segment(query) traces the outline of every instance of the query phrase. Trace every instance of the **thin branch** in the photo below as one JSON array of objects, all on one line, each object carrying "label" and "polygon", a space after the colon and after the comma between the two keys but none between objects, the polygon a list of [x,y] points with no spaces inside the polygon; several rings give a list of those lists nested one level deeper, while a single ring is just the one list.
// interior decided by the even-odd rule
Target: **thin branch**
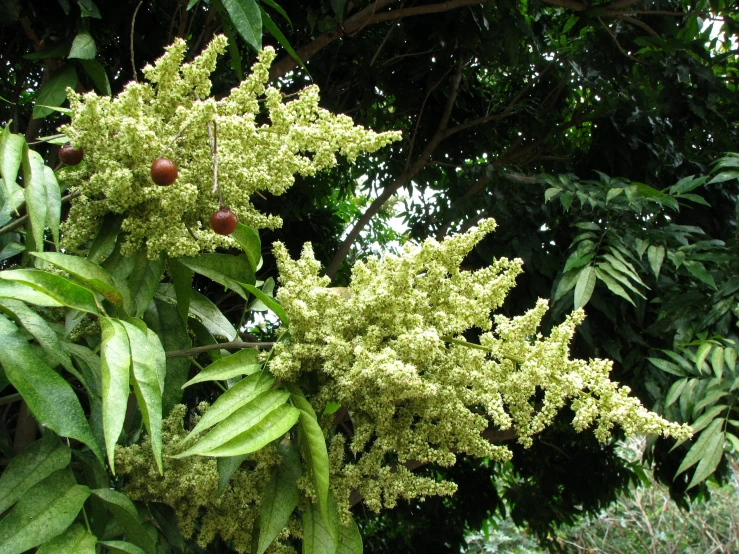
[{"label": "thin branch", "polygon": [[132,18],[131,24],[130,39],[130,51],[132,68],[134,81],[138,82],[137,76],[137,72],[135,64],[134,55],[134,36],[135,22],[137,13],[143,2],[143,0],[140,0],[134,11]]},{"label": "thin branch", "polygon": [[658,33],[647,24],[635,18],[625,15],[618,15],[614,18],[619,19],[632,24],[641,28],[651,35],[655,37],[661,37]]},{"label": "thin branch", "polygon": [[389,29],[382,41],[378,47],[369,64],[371,68],[375,63],[384,46],[387,42],[392,32],[397,28],[398,24],[392,24]]},{"label": "thin branch", "polygon": [[[11,231],[24,224],[28,218],[28,214],[25,214],[14,221],[0,228],[0,235]],[[61,202],[64,203],[70,201],[74,198],[78,197],[81,193],[77,191],[62,197]]]},{"label": "thin branch", "polygon": [[621,46],[615,33],[604,23],[600,17],[597,17],[598,20],[602,26],[610,36],[617,47],[622,54],[636,63],[640,64],[644,62],[642,62],[630,54]]},{"label": "thin branch", "polygon": [[222,349],[230,350],[250,348],[254,348],[268,350],[274,347],[275,342],[255,342],[229,341],[231,342],[220,343],[167,352],[166,353],[166,358],[190,357],[205,352]]}]

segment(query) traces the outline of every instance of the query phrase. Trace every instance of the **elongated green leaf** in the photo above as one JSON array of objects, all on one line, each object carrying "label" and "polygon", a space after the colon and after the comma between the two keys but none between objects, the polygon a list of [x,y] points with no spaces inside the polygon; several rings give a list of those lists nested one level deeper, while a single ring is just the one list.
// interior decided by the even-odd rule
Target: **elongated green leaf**
[{"label": "elongated green leaf", "polygon": [[296,483],[302,472],[300,461],[297,451],[290,447],[281,447],[280,451],[282,458],[281,464],[274,469],[271,478],[264,487],[263,494],[263,501],[259,517],[259,537],[257,549],[257,554],[263,554],[287,523],[291,515],[297,506],[299,499],[299,491]]},{"label": "elongated green leaf", "polygon": [[72,474],[67,468],[53,473],[30,489],[19,501],[10,513],[0,521],[0,554],[19,554],[43,543],[62,533],[74,521],[90,493],[88,487],[76,484]]},{"label": "elongated green leaf", "polygon": [[633,284],[628,276],[618,271],[608,262],[602,262],[597,264],[600,269],[601,269],[618,282],[642,298],[646,298],[644,294]]},{"label": "elongated green leaf", "polygon": [[[255,426],[261,427],[261,422],[274,410],[285,403],[289,395],[286,391],[270,390],[260,394],[250,402],[234,412],[210,431],[207,435],[190,448],[174,457],[180,458],[196,454],[204,454],[222,445]],[[235,455],[241,454],[245,452],[236,452],[228,455]]]},{"label": "elongated green leaf", "polygon": [[[35,151],[26,147],[23,162],[24,195],[31,227],[33,242],[33,250],[43,251],[44,247],[43,241],[45,224],[47,219],[47,197],[45,181],[43,157]],[[30,251],[30,245],[26,244]]]},{"label": "elongated green leaf", "polygon": [[292,389],[291,401],[300,411],[299,427],[303,454],[312,476],[321,510],[326,519],[328,516],[329,472],[328,453],[324,436],[314,411],[310,404],[301,393]]},{"label": "elongated green leaf", "polygon": [[131,348],[128,335],[125,328],[119,321],[108,318],[101,318],[100,322],[102,333],[101,348],[102,398],[102,410],[105,444],[111,471],[115,476],[114,456],[115,446],[123,428],[130,392],[129,378],[132,368]]},{"label": "elongated green leaf", "polygon": [[68,528],[65,532],[42,545],[35,554],[95,554],[96,551],[95,546],[97,542],[97,538],[93,535],[85,530],[80,524],[74,524]]},{"label": "elongated green leaf", "polygon": [[0,477],[0,513],[2,513],[21,498],[32,487],[56,471],[64,468],[69,465],[71,458],[70,449],[61,443],[58,437],[53,434],[48,433],[41,439],[33,443],[11,460]]},{"label": "elongated green leaf", "polygon": [[593,252],[582,256],[576,251],[571,254],[567,260],[564,268],[562,273],[566,273],[572,269],[581,267],[590,263],[594,256]]},{"label": "elongated green leaf", "polygon": [[23,397],[29,408],[39,422],[60,435],[76,439],[87,445],[102,459],[102,455],[92,434],[79,401],[71,386],[64,379],[37,356],[14,324],[4,316],[0,314],[0,361],[8,379]]},{"label": "elongated green leaf", "polygon": [[308,509],[303,512],[303,554],[336,554],[338,546],[339,532],[338,516],[335,501],[332,494],[328,496],[328,506],[326,510],[322,510],[319,506],[311,503]]},{"label": "elongated green leaf", "polygon": [[560,298],[575,287],[575,285],[579,277],[580,269],[574,269],[562,275],[554,292],[552,302],[556,302]]},{"label": "elongated green leaf", "polygon": [[47,204],[47,212],[45,224],[51,231],[54,244],[57,250],[59,249],[59,233],[61,213],[61,190],[53,170],[49,166],[44,166],[44,183],[46,192]]},{"label": "elongated green leaf", "polygon": [[99,544],[103,545],[109,550],[113,552],[121,552],[125,554],[147,554],[147,552],[134,544],[126,541],[100,541]]},{"label": "elongated green leaf", "polygon": [[593,292],[596,282],[596,275],[595,268],[591,266],[587,266],[581,270],[575,286],[574,305],[574,309],[581,308],[587,304]]},{"label": "elongated green leaf", "polygon": [[271,310],[276,314],[285,325],[289,325],[289,319],[286,312],[276,299],[268,296],[252,285],[246,284],[244,282],[243,286],[247,291],[253,294],[256,298],[262,302]]},{"label": "elongated green leaf", "polygon": [[188,436],[200,433],[224,420],[236,411],[270,388],[274,382],[274,378],[267,373],[259,372],[241,380],[220,396],[212,406],[206,411]]},{"label": "elongated green leaf", "polygon": [[[619,254],[620,258],[609,254],[604,254],[602,257],[606,260],[618,271],[629,277],[633,281],[647,287],[639,277],[638,274],[631,263],[625,261],[623,257]],[[611,250],[615,254],[619,252],[615,249],[611,249]]]},{"label": "elongated green leaf", "polygon": [[702,263],[694,260],[685,260],[683,265],[693,276],[715,289],[717,288],[712,275],[705,267]]},{"label": "elongated green leaf", "polygon": [[622,297],[635,306],[635,304],[628,294],[620,284],[601,268],[599,263],[599,267],[596,268],[596,276],[604,283],[605,283],[608,289],[615,294]]},{"label": "elongated green leaf", "polygon": [[348,527],[340,524],[338,527],[339,539],[336,554],[362,554],[363,550],[363,546],[361,534],[355,521],[351,518]]},{"label": "elongated green leaf", "polygon": [[[268,296],[273,298],[273,293],[275,286],[275,280],[271,277],[264,281],[264,283],[261,287],[262,292]],[[258,299],[256,297],[248,306],[249,311],[269,311],[268,306]]]},{"label": "elongated green leaf", "polygon": [[46,320],[24,303],[16,300],[8,299],[0,299],[0,306],[11,312],[21,325],[25,329],[36,339],[46,353],[47,359],[51,360],[57,365],[61,365],[66,369],[72,373],[77,373],[68,354],[63,348],[59,337],[52,327],[48,324]]},{"label": "elongated green leaf", "polygon": [[160,355],[152,346],[146,333],[133,324],[127,321],[120,321],[128,336],[131,346],[132,370],[134,392],[148,433],[156,462],[161,474],[162,471],[161,453],[162,443],[161,431],[162,421],[162,385],[160,385],[159,368],[162,363],[155,358]]},{"label": "elongated green leaf", "polygon": [[85,71],[92,80],[96,88],[101,95],[112,96],[112,93],[109,80],[104,68],[100,63],[92,59],[88,60],[81,59],[80,62]]},{"label": "elongated green leaf", "polygon": [[62,269],[82,281],[91,289],[101,294],[112,303],[125,309],[127,313],[133,313],[135,308],[127,287],[117,281],[102,267],[83,258],[66,254],[47,252],[34,253],[34,256]]},{"label": "elongated green leaf", "polygon": [[176,299],[177,309],[183,322],[187,322],[191,298],[193,271],[180,263],[175,259],[169,258],[167,262],[169,273],[172,280]]},{"label": "elongated green leaf", "polygon": [[705,450],[688,487],[689,489],[701,483],[715,471],[722,457],[725,438],[725,433],[720,432],[711,436],[705,446]]},{"label": "elongated green leaf", "polygon": [[38,94],[33,112],[33,119],[45,117],[54,111],[53,108],[60,106],[66,99],[66,89],[70,88],[74,89],[77,84],[77,74],[75,68],[71,65],[67,64],[58,69],[43,86]]},{"label": "elongated green leaf", "polygon": [[244,256],[236,256],[212,253],[213,254],[202,254],[198,256],[178,258],[180,262],[194,271],[232,290],[247,300],[248,296],[241,283],[255,283],[255,278],[249,260]]},{"label": "elongated green leaf", "polygon": [[648,248],[647,253],[650,266],[656,278],[658,278],[660,271],[665,255],[665,250],[664,246],[655,246],[653,245]]},{"label": "elongated green leaf", "polygon": [[134,504],[125,494],[105,488],[91,490],[91,494],[95,497],[101,500],[121,525],[128,536],[129,541],[133,543],[141,549],[147,554],[156,554],[156,545],[155,540],[144,527]]},{"label": "elongated green leaf", "polygon": [[715,419],[700,435],[697,440],[690,449],[679,467],[675,475],[676,477],[700,461],[703,457],[710,442],[717,436],[722,435],[721,431],[722,423],[722,419]]},{"label": "elongated green leaf", "polygon": [[263,25],[269,34],[273,36],[286,51],[301,67],[306,68],[305,64],[292,47],[288,40],[273,21],[267,12],[260,7]]},{"label": "elongated green leaf", "polygon": [[545,203],[547,203],[553,198],[561,192],[563,190],[560,188],[555,187],[551,187],[547,189],[546,188],[544,195]]},{"label": "elongated green leaf", "polygon": [[17,183],[17,176],[22,163],[24,151],[26,148],[26,143],[23,135],[11,133],[8,125],[6,125],[0,137],[0,175],[2,178],[4,186],[3,203],[12,197],[14,193],[21,190]]},{"label": "elongated green leaf", "polygon": [[17,242],[13,241],[5,245],[0,252],[0,261],[3,261],[25,251],[25,246]]},{"label": "elongated green leaf", "polygon": [[[24,203],[24,190],[19,187],[14,191],[13,191],[10,197],[6,199],[0,208],[0,224],[4,225],[11,221],[13,218],[18,216],[18,208]],[[0,178],[0,191],[4,189],[5,185],[4,181]]]},{"label": "elongated green leaf", "polygon": [[[62,305],[82,311],[95,314],[99,313],[93,292],[72,282],[68,279],[58,275],[36,270],[18,269],[16,270],[7,270],[0,272],[0,279],[21,283],[41,292]],[[25,301],[25,298],[18,298]]]},{"label": "elongated green leaf", "polygon": [[[189,313],[203,325],[212,335],[222,337],[228,340],[234,340],[238,335],[237,331],[215,305],[207,298],[191,288],[190,297]],[[176,298],[174,287],[171,284],[163,283],[158,288],[157,296],[164,301],[175,304],[179,301]]]},{"label": "elongated green leaf", "polygon": [[262,32],[262,20],[260,10],[256,0],[221,0],[223,6],[226,10],[233,25],[239,33],[254,50],[259,51],[263,48],[261,40]]},{"label": "elongated green leaf", "polygon": [[702,342],[698,348],[696,354],[696,360],[695,365],[699,372],[703,373],[703,369],[705,361],[707,357],[713,346],[710,342]]},{"label": "elongated green leaf", "polygon": [[91,35],[88,32],[84,31],[77,34],[74,39],[69,53],[67,58],[75,58],[85,60],[93,60],[96,56],[97,51],[95,42]]},{"label": "elongated green leaf", "polygon": [[715,403],[719,399],[729,395],[731,393],[727,390],[720,390],[713,390],[709,392],[698,402],[696,404],[694,408],[694,414],[705,407]]},{"label": "elongated green leaf", "polygon": [[228,457],[221,457],[217,458],[217,466],[219,477],[218,495],[221,495],[226,489],[230,480],[234,474],[239,468],[244,460],[248,458],[248,454]]},{"label": "elongated green leaf", "polygon": [[679,397],[683,390],[687,384],[688,380],[686,377],[675,382],[670,388],[666,396],[665,401],[665,407],[669,406],[675,402]]},{"label": "elongated green leaf", "polygon": [[720,346],[715,346],[711,354],[711,365],[715,375],[719,379],[721,379],[723,375],[724,364],[725,360],[724,355],[724,348]]},{"label": "elongated green leaf", "polygon": [[735,371],[737,356],[737,350],[733,347],[727,347],[724,351],[724,356],[726,364],[730,371],[732,375],[735,375]]},{"label": "elongated green leaf", "polygon": [[272,8],[276,11],[286,20],[288,24],[292,27],[292,23],[289,17],[282,7],[273,0],[262,0],[261,4],[262,3]]},{"label": "elongated green leaf", "polygon": [[710,408],[690,425],[692,430],[696,434],[705,428],[720,414],[729,407],[725,405],[715,405]]},{"label": "elongated green leaf", "polygon": [[95,264],[99,264],[111,255],[115,249],[122,222],[122,216],[115,214],[107,214],[103,219],[97,232],[88,250],[87,260]]},{"label": "elongated green leaf", "polygon": [[164,268],[164,262],[162,257],[155,260],[148,260],[146,250],[142,248],[137,252],[133,269],[128,284],[131,296],[136,307],[135,317],[140,317],[146,310],[153,298],[162,276]]},{"label": "elongated green leaf", "polygon": [[[181,350],[192,347],[192,342],[186,328],[185,322],[181,319],[176,307],[155,297],[154,301],[148,307],[144,315],[144,320],[149,328],[158,336],[165,351]],[[162,414],[168,414],[175,405],[181,402],[182,396],[182,388],[187,379],[190,366],[189,358],[166,358],[166,372],[162,397]]]},{"label": "elongated green leaf", "polygon": [[248,454],[259,450],[271,442],[284,436],[297,423],[300,411],[288,404],[283,404],[270,412],[255,426],[241,433],[226,443],[202,453],[202,455],[219,457],[224,456],[234,456]]},{"label": "elongated green leaf", "polygon": [[238,223],[236,229],[231,235],[239,244],[242,248],[251,266],[253,272],[256,272],[261,260],[261,242],[257,231],[246,225]]},{"label": "elongated green leaf", "polygon": [[255,349],[245,349],[225,357],[212,363],[181,387],[184,388],[200,382],[215,380],[226,380],[239,375],[250,375],[256,373],[262,367],[258,362],[259,351]]}]

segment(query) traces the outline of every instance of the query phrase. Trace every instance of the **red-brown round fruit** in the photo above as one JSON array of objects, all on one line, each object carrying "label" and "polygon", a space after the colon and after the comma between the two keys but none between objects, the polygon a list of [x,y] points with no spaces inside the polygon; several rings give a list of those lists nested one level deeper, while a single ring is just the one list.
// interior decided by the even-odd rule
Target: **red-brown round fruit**
[{"label": "red-brown round fruit", "polygon": [[83,158],[84,153],[82,149],[74,149],[69,141],[59,149],[58,155],[61,161],[66,165],[73,166],[79,164]]},{"label": "red-brown round fruit", "polygon": [[236,229],[238,221],[237,216],[227,207],[222,207],[221,209],[213,213],[210,218],[211,228],[217,233],[223,235],[229,235]]},{"label": "red-brown round fruit", "polygon": [[178,176],[178,170],[176,164],[172,161],[166,158],[158,158],[152,163],[151,170],[151,178],[157,185],[168,186],[174,183]]}]

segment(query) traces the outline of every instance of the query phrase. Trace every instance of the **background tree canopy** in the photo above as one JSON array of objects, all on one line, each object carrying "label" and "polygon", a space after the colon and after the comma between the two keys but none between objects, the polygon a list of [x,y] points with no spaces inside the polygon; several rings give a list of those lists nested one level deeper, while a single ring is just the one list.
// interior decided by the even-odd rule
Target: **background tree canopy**
[{"label": "background tree canopy", "polygon": [[[294,258],[308,240],[336,286],[346,285],[352,262],[403,241],[455,235],[492,216],[499,225],[464,262],[467,269],[484,268],[493,257],[523,258],[524,271],[500,312],[511,316],[532,308],[538,298],[552,299],[544,334],[575,308],[584,306],[588,317],[578,330],[572,353],[580,358],[606,357],[614,360],[614,380],[631,387],[644,404],[672,420],[692,424],[697,435],[677,447],[662,439],[648,442],[646,458],[678,504],[707,495],[706,478],[722,480],[739,445],[736,309],[739,304],[737,213],[739,114],[737,42],[739,15],[728,0],[639,2],[629,0],[589,3],[572,0],[331,1],[275,2],[268,0],[34,1],[0,0],[0,58],[7,75],[0,83],[0,122],[32,144],[40,137],[54,135],[67,116],[52,109],[66,104],[66,88],[116,95],[177,37],[187,40],[190,60],[219,32],[228,35],[229,49],[213,73],[214,95],[222,99],[240,82],[262,44],[274,45],[280,54],[269,75],[287,96],[314,82],[321,88],[321,106],[373,131],[401,130],[403,139],[372,154],[296,182],[288,196],[265,195],[252,201],[260,211],[281,216],[283,228],[263,234],[262,243],[283,240]],[[511,443],[514,459],[506,464],[464,459],[449,469],[428,465],[414,471],[432,478],[448,477],[459,485],[458,495],[408,502],[377,516],[358,505],[354,511],[368,552],[458,552],[466,532],[506,513],[546,541],[553,529],[599,511],[642,474],[640,466],[616,455],[614,443],[600,444],[588,433],[576,433],[564,415],[559,423],[538,435],[528,450],[514,444],[515,434],[493,437]],[[196,287],[237,325],[245,302],[202,277],[196,277]],[[35,439],[35,427],[24,430],[19,412],[5,409],[3,438],[6,454]],[[17,235],[0,228],[5,267],[19,255]],[[57,145],[35,144],[51,168],[57,164]],[[275,276],[276,264],[265,248],[262,274]],[[389,220],[400,216],[408,232],[399,233]],[[271,338],[269,324],[251,332]],[[184,396],[190,405],[204,399]]]}]

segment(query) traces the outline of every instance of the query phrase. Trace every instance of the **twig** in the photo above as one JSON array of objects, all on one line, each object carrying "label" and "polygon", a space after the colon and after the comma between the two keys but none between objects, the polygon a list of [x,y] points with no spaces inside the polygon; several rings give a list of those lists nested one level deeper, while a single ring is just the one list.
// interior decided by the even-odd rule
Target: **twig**
[{"label": "twig", "polygon": [[134,81],[138,82],[137,76],[137,72],[135,64],[134,55],[134,34],[135,22],[137,13],[143,2],[143,0],[140,0],[134,11],[131,23],[130,42],[130,47],[131,61]]},{"label": "twig", "polygon": [[598,20],[602,26],[607,32],[610,36],[622,54],[636,63],[644,63],[639,60],[630,54],[621,46],[615,33],[604,23],[600,17],[598,17]]},{"label": "twig", "polygon": [[[28,218],[28,214],[25,214],[14,221],[0,228],[0,235],[13,230],[18,227],[22,225]],[[81,195],[82,194],[78,191],[67,195],[61,199],[61,202],[64,203],[69,201]]]},{"label": "twig", "polygon": [[22,399],[22,395],[20,393],[16,393],[0,398],[0,406],[12,403]]},{"label": "twig", "polygon": [[398,25],[397,23],[393,23],[378,47],[369,64],[370,68],[374,65],[380,53],[390,36],[392,32]]},{"label": "twig", "polygon": [[231,350],[237,349],[254,348],[265,350],[272,349],[276,343],[272,342],[255,342],[231,341],[230,342],[220,343],[195,347],[187,349],[171,351],[166,353],[166,358],[189,357],[205,352],[222,349]]}]

